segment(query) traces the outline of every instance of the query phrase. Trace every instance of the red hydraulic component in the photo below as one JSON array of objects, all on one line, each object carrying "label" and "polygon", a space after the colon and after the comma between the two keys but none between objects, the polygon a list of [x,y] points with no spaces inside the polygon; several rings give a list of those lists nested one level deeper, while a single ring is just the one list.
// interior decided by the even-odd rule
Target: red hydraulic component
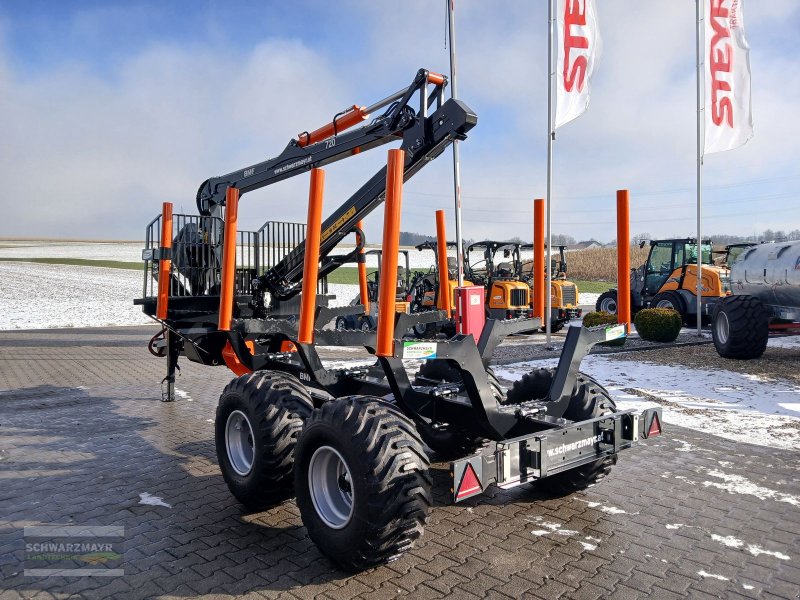
[{"label": "red hydraulic component", "polygon": [[[365,313],[369,315],[370,305],[367,282],[367,274],[366,267],[365,250],[363,247],[364,240],[359,236],[358,242],[362,244],[358,259],[358,272],[360,296],[360,301],[364,308]],[[363,221],[359,220],[356,224],[357,229],[363,233]]]},{"label": "red hydraulic component", "polygon": [[[158,291],[156,318],[163,320],[167,318],[167,314],[169,294],[171,270],[171,258],[161,258],[159,262]],[[172,231],[173,209],[172,203],[164,202],[162,208],[161,246],[160,245],[161,257],[169,256],[172,246]]]},{"label": "red hydraulic component", "polygon": [[447,241],[445,227],[445,210],[436,210],[437,251],[439,290],[437,308],[446,311],[447,317],[451,317],[451,311],[452,301],[450,295],[449,273],[447,257]]},{"label": "red hydraulic component", "polygon": [[545,289],[546,285],[545,272],[545,203],[544,199],[536,199],[534,202],[534,232],[533,285],[532,289],[533,295],[533,317],[537,318],[544,319],[545,301]]},{"label": "red hydraulic component", "polygon": [[388,153],[383,234],[378,307],[379,307],[377,333],[376,356],[393,357],[394,343],[395,309],[397,282],[397,268],[399,249],[399,228],[400,228],[405,152],[400,149],[391,149]]},{"label": "red hydraulic component", "polygon": [[619,324],[625,324],[627,333],[631,319],[630,262],[630,233],[629,210],[629,190],[617,190],[617,258],[618,262],[617,289],[617,315]]},{"label": "red hydraulic component", "polygon": [[366,107],[354,105],[352,107],[336,116],[332,122],[321,127],[311,132],[304,132],[298,135],[297,146],[304,147],[313,144],[339,134],[343,131],[352,127],[367,119],[369,115],[366,111]]},{"label": "red hydraulic component", "polygon": [[229,187],[226,192],[226,204],[223,245],[223,257],[221,275],[221,282],[220,303],[218,321],[218,330],[223,331],[229,331],[230,329],[235,291],[234,287],[236,264],[236,251],[239,192],[237,188]]},{"label": "red hydraulic component", "polygon": [[325,173],[323,169],[315,168],[311,170],[311,177],[307,218],[304,262],[305,270],[302,287],[300,318],[298,330],[298,342],[309,344],[313,342],[317,291],[317,283],[319,268],[319,260],[324,183]]},{"label": "red hydraulic component", "polygon": [[466,286],[456,288],[456,300],[457,314],[459,318],[459,333],[467,335],[471,334],[476,341],[479,339],[485,324],[485,290],[483,286]]}]

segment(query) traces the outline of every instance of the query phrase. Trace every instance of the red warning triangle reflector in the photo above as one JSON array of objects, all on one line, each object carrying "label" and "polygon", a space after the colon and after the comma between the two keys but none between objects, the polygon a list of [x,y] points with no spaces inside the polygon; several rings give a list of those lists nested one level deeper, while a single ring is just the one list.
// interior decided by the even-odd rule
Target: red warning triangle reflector
[{"label": "red warning triangle reflector", "polygon": [[649,428],[647,437],[657,436],[661,434],[661,429],[660,422],[658,417],[658,413],[653,413],[653,419]]},{"label": "red warning triangle reflector", "polygon": [[482,488],[480,482],[472,465],[468,463],[462,476],[456,496],[457,501],[481,492]]}]

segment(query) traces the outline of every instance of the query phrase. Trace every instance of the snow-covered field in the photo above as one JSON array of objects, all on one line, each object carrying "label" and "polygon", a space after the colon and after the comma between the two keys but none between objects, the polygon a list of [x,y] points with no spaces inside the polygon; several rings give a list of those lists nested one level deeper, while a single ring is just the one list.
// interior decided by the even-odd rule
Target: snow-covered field
[{"label": "snow-covered field", "polygon": [[[751,375],[722,370],[712,371],[628,360],[621,360],[592,354],[583,361],[581,369],[601,382],[609,391],[620,409],[642,409],[662,405],[666,422],[735,441],[783,449],[796,449],[800,443],[800,386]],[[518,363],[494,369],[498,376],[513,381],[534,368],[555,365],[557,361],[553,360],[533,363]],[[770,339],[770,346],[793,348],[800,352],[800,337]]]}]

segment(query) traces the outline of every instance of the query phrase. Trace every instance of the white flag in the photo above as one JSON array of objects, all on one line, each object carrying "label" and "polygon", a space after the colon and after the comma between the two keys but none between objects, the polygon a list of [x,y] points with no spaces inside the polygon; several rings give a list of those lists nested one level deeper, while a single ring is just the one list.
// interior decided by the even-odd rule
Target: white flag
[{"label": "white flag", "polygon": [[751,104],[751,77],[748,44],[745,37],[743,14],[743,0],[702,0],[705,5],[704,13],[705,49],[705,139],[704,150],[706,154],[734,149],[746,143],[753,135],[753,124]]},{"label": "white flag", "polygon": [[594,0],[558,0],[557,7],[558,46],[556,72],[556,104],[555,129],[578,117],[587,109],[590,95],[590,81],[600,55],[601,45]]}]

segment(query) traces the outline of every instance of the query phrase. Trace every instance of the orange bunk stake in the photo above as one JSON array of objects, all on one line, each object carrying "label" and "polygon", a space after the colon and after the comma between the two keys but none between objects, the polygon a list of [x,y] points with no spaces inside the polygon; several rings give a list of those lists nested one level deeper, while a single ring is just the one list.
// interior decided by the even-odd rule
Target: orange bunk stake
[{"label": "orange bunk stake", "polygon": [[370,115],[366,111],[366,107],[354,105],[342,113],[336,116],[332,122],[321,127],[315,130],[310,133],[304,132],[298,135],[297,145],[303,147],[310,145],[337,135],[343,131],[350,128],[367,119]]},{"label": "orange bunk stake", "polygon": [[380,357],[392,357],[394,350],[395,305],[397,284],[397,268],[399,249],[399,233],[401,213],[405,152],[399,149],[393,149],[388,151],[384,220],[381,265],[381,277],[379,287],[379,311],[378,318],[376,355]]},{"label": "orange bunk stake", "polygon": [[437,308],[446,311],[448,319],[451,315],[451,310],[452,304],[451,293],[449,282],[449,272],[447,258],[447,241],[445,227],[445,210],[437,210],[435,214],[436,218],[437,244],[437,255],[439,279],[439,296],[437,304]]},{"label": "orange bunk stake", "polygon": [[546,279],[545,278],[545,199],[534,199],[534,250],[533,283],[533,316],[544,320]]},{"label": "orange bunk stake", "polygon": [[231,187],[226,190],[226,202],[223,245],[223,256],[221,276],[221,289],[218,322],[218,329],[225,332],[230,330],[235,292],[234,286],[236,266],[237,234],[239,189]]},{"label": "orange bunk stake", "polygon": [[617,302],[617,309],[618,323],[626,325],[626,332],[630,329],[629,324],[631,320],[630,259],[629,190],[617,190],[617,257],[618,261]]},{"label": "orange bunk stake", "polygon": [[[360,301],[364,308],[365,314],[369,314],[370,309],[370,305],[367,282],[367,275],[365,253],[363,246],[359,253],[358,262],[358,272],[360,296]],[[356,226],[359,231],[363,232],[363,221],[359,220],[356,224]],[[363,244],[365,240],[358,235],[358,243]]]},{"label": "orange bunk stake", "polygon": [[171,256],[172,240],[173,204],[169,202],[164,202],[162,208],[162,219],[160,252],[162,257],[159,261],[158,292],[156,317],[161,320],[167,319],[167,315],[171,272],[171,258],[162,258],[167,256]]},{"label": "orange bunk stake", "polygon": [[308,344],[313,343],[319,267],[319,257],[321,237],[321,222],[325,173],[323,169],[313,168],[311,174],[306,232],[304,263],[305,267],[302,288],[300,315],[298,331],[298,342]]}]

